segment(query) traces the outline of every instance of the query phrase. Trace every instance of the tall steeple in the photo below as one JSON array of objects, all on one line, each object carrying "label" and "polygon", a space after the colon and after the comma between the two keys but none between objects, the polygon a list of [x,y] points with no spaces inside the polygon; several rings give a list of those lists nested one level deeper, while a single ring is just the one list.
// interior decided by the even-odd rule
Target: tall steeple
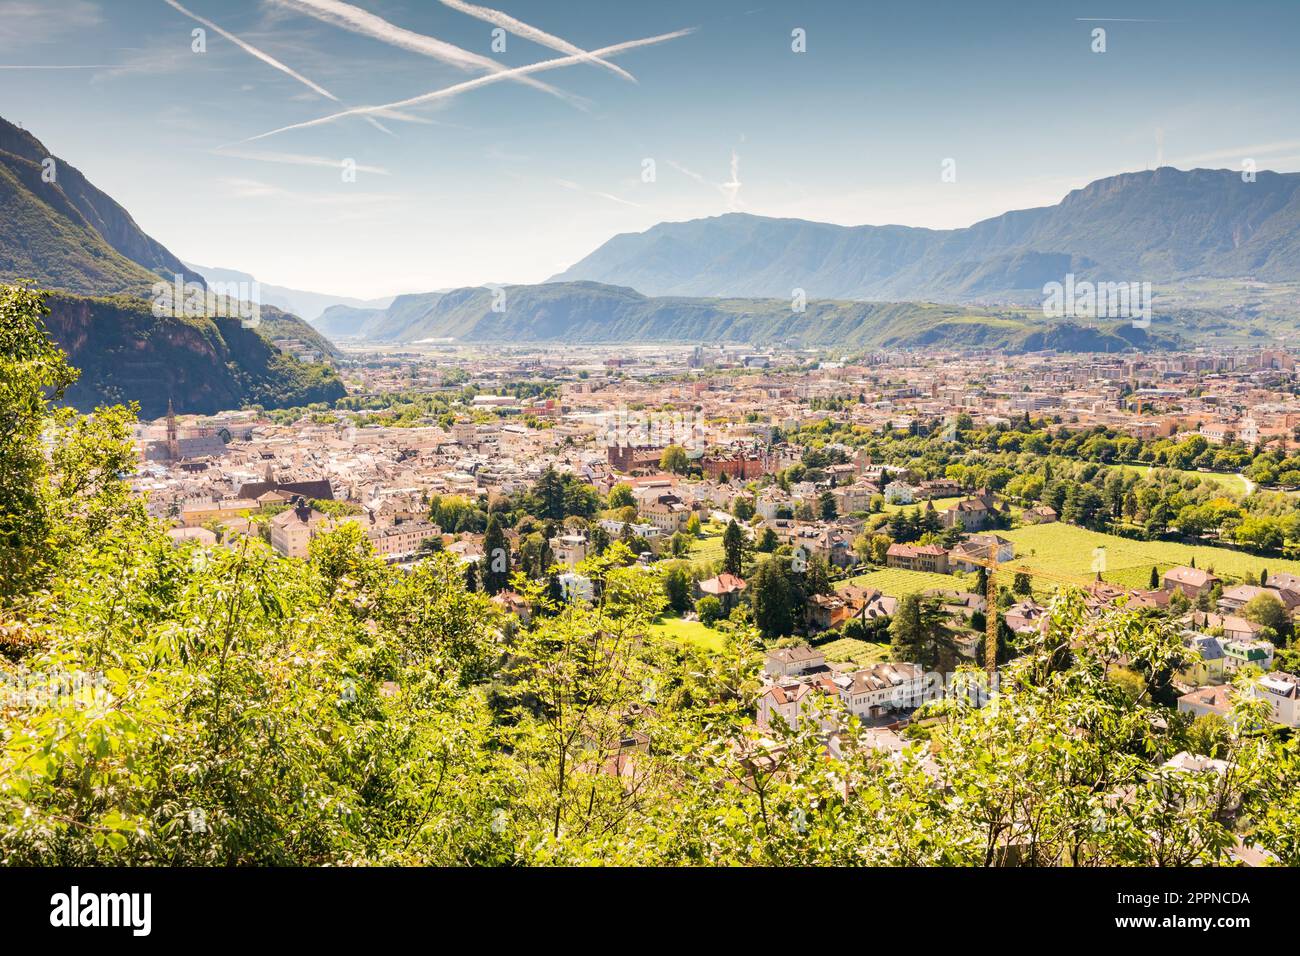
[{"label": "tall steeple", "polygon": [[173,462],[178,461],[180,457],[179,444],[177,432],[176,416],[172,399],[169,397],[166,420],[166,432],[167,452],[169,460]]}]

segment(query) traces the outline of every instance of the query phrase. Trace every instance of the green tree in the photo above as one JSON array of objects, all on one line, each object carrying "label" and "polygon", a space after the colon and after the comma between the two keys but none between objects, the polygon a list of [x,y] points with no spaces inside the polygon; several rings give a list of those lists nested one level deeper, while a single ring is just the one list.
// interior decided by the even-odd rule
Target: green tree
[{"label": "green tree", "polygon": [[664,591],[669,607],[677,613],[683,613],[691,608],[691,581],[686,569],[679,564],[674,564],[665,573],[663,579]]},{"label": "green tree", "polygon": [[723,535],[723,571],[738,576],[742,576],[744,557],[744,535],[740,527],[734,519],[728,523]]},{"label": "green tree", "polygon": [[53,530],[50,509],[49,470],[40,439],[50,420],[49,401],[61,398],[66,388],[74,383],[78,374],[66,364],[66,357],[49,336],[42,319],[46,311],[43,294],[24,287],[0,286],[0,519],[0,601],[9,600],[41,579],[48,566],[48,543]]},{"label": "green tree", "polygon": [[895,659],[916,664],[925,670],[952,671],[958,656],[956,633],[938,602],[911,593],[901,600],[891,623],[891,648]]},{"label": "green tree", "polygon": [[701,623],[711,626],[722,617],[723,608],[721,602],[716,596],[706,595],[696,601],[695,609]]},{"label": "green tree", "polygon": [[609,508],[613,509],[636,506],[636,500],[629,484],[620,482],[614,485],[610,490],[607,501]]},{"label": "green tree", "polygon": [[1254,596],[1242,609],[1242,614],[1246,619],[1270,629],[1276,643],[1284,646],[1291,632],[1291,621],[1289,615],[1281,601],[1271,593],[1265,592]]},{"label": "green tree", "polygon": [[771,639],[791,634],[794,627],[795,591],[779,558],[773,557],[761,562],[748,585],[752,603],[754,622],[764,637]]},{"label": "green tree", "polygon": [[659,466],[661,470],[678,474],[684,474],[689,466],[688,456],[684,448],[676,444],[671,444],[665,447],[660,457]]},{"label": "green tree", "polygon": [[506,587],[511,574],[510,561],[510,550],[497,514],[493,513],[489,516],[484,541],[483,569],[480,575],[483,589],[488,595],[495,595]]}]

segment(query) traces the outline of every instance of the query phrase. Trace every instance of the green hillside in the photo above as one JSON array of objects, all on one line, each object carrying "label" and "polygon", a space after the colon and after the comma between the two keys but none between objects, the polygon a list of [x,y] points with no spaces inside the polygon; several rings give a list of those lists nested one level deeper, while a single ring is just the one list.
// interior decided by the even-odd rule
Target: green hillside
[{"label": "green hillside", "polygon": [[705,299],[645,296],[633,289],[585,282],[503,287],[501,298],[485,287],[399,297],[381,318],[368,319],[365,335],[377,341],[414,342],[435,339],[454,339],[467,342],[528,341],[562,341],[578,343],[635,342],[702,342],[787,343],[803,346],[875,348],[976,347],[1021,351],[1121,351],[1130,347],[1165,348],[1177,343],[1173,335],[1149,333],[1120,322],[1089,329],[1070,323],[1049,321],[1030,312],[999,312],[925,303],[877,303],[842,301],[813,301],[801,313],[793,310],[789,299]]},{"label": "green hillside", "polygon": [[86,411],[99,404],[139,401],[143,418],[157,417],[164,413],[170,398],[179,412],[209,413],[255,403],[268,407],[296,406],[341,398],[346,392],[336,373],[326,365],[306,365],[278,351],[259,333],[243,327],[238,319],[156,317],[147,301],[127,296],[83,297],[53,292],[46,302],[50,310],[45,322],[55,340],[68,354],[70,364],[81,370],[81,377],[65,396],[67,403]]}]

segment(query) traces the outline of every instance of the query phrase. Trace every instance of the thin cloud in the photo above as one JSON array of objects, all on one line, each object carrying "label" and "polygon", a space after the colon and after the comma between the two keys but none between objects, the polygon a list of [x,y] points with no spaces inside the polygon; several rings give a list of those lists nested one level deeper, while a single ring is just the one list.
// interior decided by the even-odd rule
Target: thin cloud
[{"label": "thin cloud", "polygon": [[599,58],[569,42],[516,19],[500,11],[458,0],[440,0],[444,5],[454,10],[505,29],[519,37],[539,44],[565,54],[581,56],[586,62],[603,67],[631,82],[636,83],[635,77],[620,67]]},{"label": "thin cloud", "polygon": [[244,199],[275,200],[321,207],[345,207],[358,206],[366,208],[382,203],[393,204],[401,201],[401,197],[382,193],[354,191],[345,187],[329,193],[300,193],[258,180],[238,177],[228,177],[216,180],[234,197]]},{"label": "thin cloud", "polygon": [[730,167],[730,177],[729,181],[721,183],[712,182],[701,174],[690,169],[671,159],[665,161],[670,167],[703,186],[719,190],[728,201],[728,207],[733,210],[740,208],[739,193],[743,184],[739,181],[738,173],[739,169],[739,155],[734,149],[731,154]]},{"label": "thin cloud", "polygon": [[33,47],[63,40],[66,36],[84,34],[99,27],[104,19],[97,5],[86,0],[65,0],[56,14],[50,10],[49,0],[0,0],[0,49],[29,50]]},{"label": "thin cloud", "polygon": [[631,201],[610,193],[601,191],[589,190],[570,180],[558,179],[556,183],[566,189],[608,200],[620,204],[637,208],[643,208],[641,204]]},{"label": "thin cloud", "polygon": [[[454,97],[468,91],[523,75],[569,66],[582,61],[583,57],[567,56],[515,68],[502,73],[495,73],[404,100],[379,106],[357,107],[316,119],[293,124],[250,137],[240,142],[248,143],[292,130],[317,126],[355,115],[365,115],[420,105]],[[695,28],[687,28],[670,33],[644,39],[629,41],[592,51],[592,55],[604,57],[613,56],[630,49],[666,42],[692,33]]]},{"label": "thin cloud", "polygon": [[1204,162],[1232,161],[1239,162],[1246,158],[1268,157],[1280,152],[1289,152],[1300,148],[1300,139],[1266,144],[1259,144],[1209,152],[1181,158],[1180,163],[1186,165]]},{"label": "thin cloud", "polygon": [[[237,159],[278,164],[329,168],[337,170],[343,168],[344,161],[325,157],[288,153],[247,151],[230,148],[211,151],[216,155]],[[357,164],[355,168],[357,172],[386,176],[391,175],[387,168]]]},{"label": "thin cloud", "polygon": [[[275,0],[277,3],[335,26],[435,59],[463,70],[483,69],[494,75],[511,75],[510,68],[492,59],[469,51],[442,40],[400,27],[374,14],[342,0]],[[540,81],[525,77],[520,82],[563,99],[579,103],[577,98]]]},{"label": "thin cloud", "polygon": [[742,185],[738,178],[739,162],[739,155],[734,149],[731,154],[730,167],[730,179],[719,186],[728,200],[729,208],[734,210],[740,207],[739,196]]}]

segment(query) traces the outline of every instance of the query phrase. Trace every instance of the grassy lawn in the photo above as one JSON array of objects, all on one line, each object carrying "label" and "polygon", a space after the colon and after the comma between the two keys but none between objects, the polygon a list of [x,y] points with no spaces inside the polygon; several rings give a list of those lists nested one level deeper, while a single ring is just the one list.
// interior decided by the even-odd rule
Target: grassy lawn
[{"label": "grassy lawn", "polygon": [[1198,568],[1213,569],[1221,575],[1241,579],[1248,570],[1257,575],[1262,569],[1300,574],[1300,561],[1259,557],[1222,548],[1186,545],[1173,542],[1142,542],[1092,531],[1061,523],[1025,527],[1000,533],[1016,544],[1016,558],[1005,567],[1020,565],[1066,577],[1084,584],[1096,578],[1092,567],[1095,548],[1106,547],[1104,580],[1123,586],[1141,588],[1148,587],[1151,567],[1156,566],[1162,574],[1171,567],[1190,564],[1193,558]]},{"label": "grassy lawn", "polygon": [[[1192,470],[1179,470],[1179,474],[1206,479],[1221,486],[1226,490],[1237,494],[1244,495],[1248,493],[1249,487],[1246,481],[1242,476],[1237,474],[1209,473]],[[1116,467],[1139,474],[1145,477],[1155,470],[1170,470],[1168,469],[1157,469],[1149,465],[1136,465],[1124,464]]]},{"label": "grassy lawn", "polygon": [[886,643],[876,643],[850,638],[843,638],[823,645],[817,648],[823,652],[828,662],[851,662],[860,667],[866,667],[876,663],[884,662],[890,660],[890,645]]},{"label": "grassy lawn", "polygon": [[964,579],[955,576],[890,568],[871,572],[856,576],[844,583],[878,590],[887,595],[899,598],[912,594],[937,588],[956,591],[963,590],[965,586]]},{"label": "grassy lawn", "polygon": [[651,635],[682,643],[690,644],[711,652],[721,652],[725,647],[725,635],[696,621],[690,622],[677,618],[665,618],[648,628]]}]

